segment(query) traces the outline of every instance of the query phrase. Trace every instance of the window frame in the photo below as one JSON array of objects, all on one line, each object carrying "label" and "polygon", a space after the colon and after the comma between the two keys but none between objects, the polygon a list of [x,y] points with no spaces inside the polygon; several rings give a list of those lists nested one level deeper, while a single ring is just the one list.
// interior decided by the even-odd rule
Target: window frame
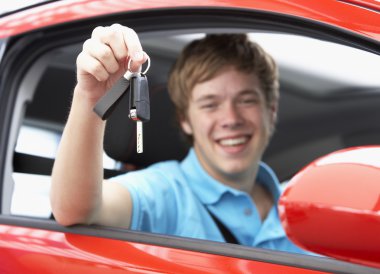
[{"label": "window frame", "polygon": [[1,205],[0,224],[6,225],[44,229],[69,233],[101,237],[123,241],[128,241],[215,254],[237,258],[242,258],[317,270],[330,271],[338,273],[354,273],[360,270],[363,274],[372,270],[365,267],[337,261],[331,259],[289,254],[277,251],[264,252],[260,249],[193,239],[188,239],[98,226],[76,226],[69,228],[62,227],[50,220],[14,216],[10,216],[10,204],[9,199],[13,190],[10,180],[13,171],[12,162],[15,144],[25,109],[25,102],[32,99],[33,94],[29,91],[37,87],[36,79],[40,78],[45,67],[50,57],[49,53],[52,49],[81,41],[98,24],[106,25],[118,22],[130,26],[140,33],[153,33],[158,36],[161,31],[173,30],[174,32],[198,29],[218,28],[223,27],[249,29],[254,25],[256,29],[271,31],[277,31],[305,35],[347,45],[369,51],[379,55],[379,42],[358,35],[354,33],[321,23],[291,16],[260,11],[220,8],[195,8],[191,9],[165,9],[124,13],[83,20],[34,31],[11,39],[11,46],[5,52],[5,58],[1,64],[0,121],[4,129],[0,136],[0,153],[7,156],[0,159],[1,197]]}]

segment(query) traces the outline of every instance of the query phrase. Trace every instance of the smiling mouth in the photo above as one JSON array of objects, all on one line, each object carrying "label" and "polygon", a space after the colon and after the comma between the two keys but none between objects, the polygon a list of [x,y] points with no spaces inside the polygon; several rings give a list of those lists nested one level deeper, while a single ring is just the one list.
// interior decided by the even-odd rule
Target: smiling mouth
[{"label": "smiling mouth", "polygon": [[228,138],[220,140],[218,142],[220,145],[225,146],[231,147],[232,146],[237,146],[242,145],[248,142],[249,138],[250,140],[249,136],[241,136],[243,137],[232,138]]}]

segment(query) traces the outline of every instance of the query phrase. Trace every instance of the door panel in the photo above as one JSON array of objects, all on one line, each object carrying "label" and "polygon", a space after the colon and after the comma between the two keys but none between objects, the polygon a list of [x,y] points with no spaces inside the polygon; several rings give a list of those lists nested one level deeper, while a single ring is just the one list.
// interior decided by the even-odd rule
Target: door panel
[{"label": "door panel", "polygon": [[93,273],[111,274],[120,273],[249,273],[262,274],[279,273],[307,274],[328,273],[323,272],[267,263],[184,250],[137,243],[127,242],[111,239],[45,230],[4,225],[0,225],[0,243],[1,273]]}]

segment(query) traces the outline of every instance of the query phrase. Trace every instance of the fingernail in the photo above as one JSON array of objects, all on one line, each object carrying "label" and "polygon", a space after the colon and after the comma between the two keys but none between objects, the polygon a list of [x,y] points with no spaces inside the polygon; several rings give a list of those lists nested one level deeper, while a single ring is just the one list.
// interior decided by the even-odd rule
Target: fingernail
[{"label": "fingernail", "polygon": [[142,60],[143,58],[143,53],[141,52],[136,52],[133,57],[133,60],[138,61]]}]

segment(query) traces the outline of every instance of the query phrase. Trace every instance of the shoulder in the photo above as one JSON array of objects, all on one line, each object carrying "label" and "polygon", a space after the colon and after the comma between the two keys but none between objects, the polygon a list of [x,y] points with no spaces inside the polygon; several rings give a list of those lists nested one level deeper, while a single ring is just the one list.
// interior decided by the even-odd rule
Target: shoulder
[{"label": "shoulder", "polygon": [[175,161],[165,161],[153,165],[141,170],[131,172],[111,179],[121,184],[128,189],[132,199],[133,205],[131,228],[146,231],[173,234],[178,230],[180,217],[184,214],[190,205],[194,203],[194,198],[185,176],[184,176],[179,162]]},{"label": "shoulder", "polygon": [[158,177],[162,178],[168,181],[175,180],[175,181],[180,180],[182,176],[183,177],[179,161],[172,160],[170,161],[166,161],[157,163],[150,166],[144,169],[138,171],[130,172],[125,175],[129,176],[133,176],[140,177],[147,179]]},{"label": "shoulder", "polygon": [[185,178],[181,169],[180,162],[172,160],[157,163],[143,169],[135,171],[131,171],[127,173],[111,178],[110,180],[119,182],[120,183],[128,188],[134,187],[141,188],[148,188],[153,187],[157,190],[161,188],[166,189],[170,187],[176,186],[184,184]]}]

